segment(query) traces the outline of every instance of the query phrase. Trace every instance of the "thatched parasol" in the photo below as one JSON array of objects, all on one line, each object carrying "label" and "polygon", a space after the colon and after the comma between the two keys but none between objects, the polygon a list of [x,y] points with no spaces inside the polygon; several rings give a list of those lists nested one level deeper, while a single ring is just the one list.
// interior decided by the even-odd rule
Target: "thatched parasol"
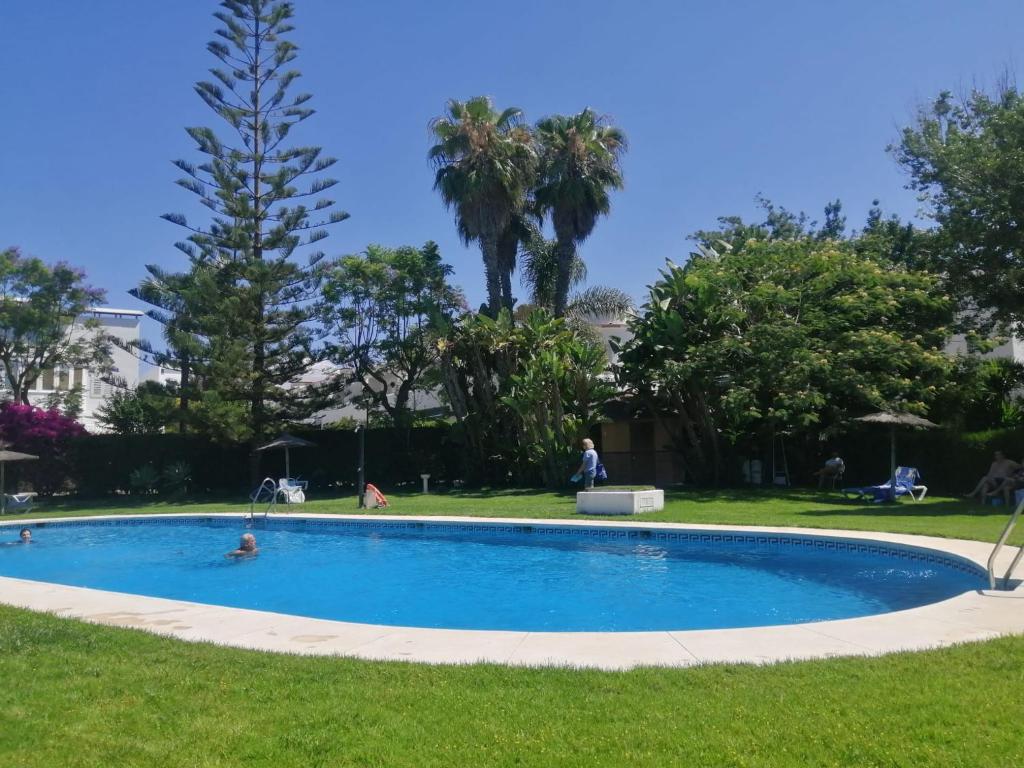
[{"label": "thatched parasol", "polygon": [[284,449],[285,453],[286,473],[286,477],[291,478],[290,467],[290,457],[289,452],[291,448],[295,448],[316,447],[316,444],[307,440],[294,436],[288,433],[283,433],[271,442],[256,449],[259,451],[264,451],[274,449]]},{"label": "thatched parasol", "polygon": [[6,514],[7,498],[5,490],[5,471],[6,463],[10,462],[32,460],[36,460],[40,457],[33,455],[9,450],[4,447],[0,447],[0,514]]},{"label": "thatched parasol", "polygon": [[882,411],[853,419],[858,422],[889,425],[890,429],[890,482],[895,483],[896,461],[896,427],[899,426],[920,429],[938,428],[938,425],[924,418],[908,413]]}]

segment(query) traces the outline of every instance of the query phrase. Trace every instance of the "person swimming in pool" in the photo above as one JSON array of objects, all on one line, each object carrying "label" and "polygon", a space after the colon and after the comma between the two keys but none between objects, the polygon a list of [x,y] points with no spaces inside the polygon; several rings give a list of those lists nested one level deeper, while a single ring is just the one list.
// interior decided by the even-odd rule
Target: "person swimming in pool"
[{"label": "person swimming in pool", "polygon": [[0,547],[13,547],[25,544],[29,544],[32,543],[32,534],[30,528],[22,528],[19,533],[19,540],[13,541],[0,542]]},{"label": "person swimming in pool", "polygon": [[225,557],[248,557],[257,555],[259,551],[255,536],[251,533],[244,533],[240,540],[239,547],[235,550],[226,554]]}]

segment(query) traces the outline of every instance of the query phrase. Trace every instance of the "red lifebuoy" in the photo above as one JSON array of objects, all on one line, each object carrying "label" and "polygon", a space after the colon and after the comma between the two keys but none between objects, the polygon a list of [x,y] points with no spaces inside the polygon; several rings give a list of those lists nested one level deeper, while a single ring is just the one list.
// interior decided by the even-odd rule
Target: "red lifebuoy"
[{"label": "red lifebuoy", "polygon": [[366,491],[371,492],[373,495],[378,507],[389,507],[390,505],[385,495],[375,486],[367,482],[366,487]]}]

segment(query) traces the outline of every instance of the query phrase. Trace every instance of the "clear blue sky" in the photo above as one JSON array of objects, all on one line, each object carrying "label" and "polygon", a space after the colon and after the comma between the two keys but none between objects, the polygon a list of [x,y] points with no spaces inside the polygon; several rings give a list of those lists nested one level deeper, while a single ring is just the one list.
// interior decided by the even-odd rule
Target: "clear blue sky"
[{"label": "clear blue sky", "polygon": [[[875,196],[890,211],[912,216],[917,204],[885,148],[918,105],[944,90],[992,84],[1001,71],[1021,60],[1024,5],[1017,0],[814,0],[702,2],[691,0],[489,2],[485,0],[296,0],[297,67],[318,111],[296,136],[339,158],[334,196],[352,216],[325,241],[329,255],[357,252],[372,242],[394,245],[436,240],[474,304],[484,293],[478,250],[461,247],[451,217],[432,190],[427,124],[449,98],[491,94],[500,106],[520,106],[531,122],[546,114],[594,107],[626,130],[631,146],[624,165],[627,186],[583,249],[593,283],[615,284],[641,299],[665,258],[685,259],[689,234],[732,212],[754,218],[756,193],[818,217],[827,199],[842,198],[851,224],[859,225]],[[164,212],[198,213],[191,195],[175,186],[174,158],[197,159],[183,126],[206,124],[226,132],[191,89],[214,63],[204,44],[213,36],[215,1],[0,0],[0,105],[0,246],[19,245],[29,254],[83,266],[113,305],[139,307],[125,292],[140,280],[146,262],[182,269],[183,257],[171,246],[185,233],[158,218]]]}]

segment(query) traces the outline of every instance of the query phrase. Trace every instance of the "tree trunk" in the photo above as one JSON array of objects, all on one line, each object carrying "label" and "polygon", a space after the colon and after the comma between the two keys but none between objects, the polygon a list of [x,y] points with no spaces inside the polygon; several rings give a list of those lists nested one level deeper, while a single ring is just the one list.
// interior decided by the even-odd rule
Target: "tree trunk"
[{"label": "tree trunk", "polygon": [[514,304],[512,293],[511,280],[515,267],[518,245],[518,239],[511,229],[507,229],[498,242],[498,250],[497,261],[499,273],[501,300],[502,307],[512,311]]},{"label": "tree trunk", "polygon": [[482,238],[480,242],[484,263],[487,292],[487,315],[496,318],[502,306],[500,272],[498,262],[498,240],[496,236],[489,235]]},{"label": "tree trunk", "polygon": [[179,409],[179,433],[184,434],[187,430],[188,415],[190,403],[191,371],[191,366],[189,354],[183,354],[180,360]]},{"label": "tree trunk", "polygon": [[[259,454],[255,450],[262,440],[265,427],[265,394],[266,360],[265,337],[265,298],[261,286],[257,286],[253,311],[253,382],[250,400],[250,416],[253,430],[252,443],[253,452],[250,467],[251,487],[255,487],[259,480]],[[264,121],[260,104],[260,79],[262,75],[261,44],[261,31],[258,15],[254,32],[253,62],[254,86],[252,92],[253,103],[251,136],[253,141],[252,158],[253,201],[252,212],[253,231],[252,236],[252,258],[259,267],[263,257],[261,176],[262,168],[260,143]],[[262,282],[264,275],[262,269],[258,269],[256,277]]]},{"label": "tree trunk", "polygon": [[556,317],[563,317],[567,308],[572,266],[576,251],[575,245],[572,240],[559,238],[556,249],[558,271],[556,277],[554,303],[554,313]]},{"label": "tree trunk", "polygon": [[395,392],[395,403],[390,413],[393,425],[397,432],[407,457],[411,459],[412,447],[411,437],[415,414],[409,407],[409,402],[412,389],[412,379],[405,379]]}]

